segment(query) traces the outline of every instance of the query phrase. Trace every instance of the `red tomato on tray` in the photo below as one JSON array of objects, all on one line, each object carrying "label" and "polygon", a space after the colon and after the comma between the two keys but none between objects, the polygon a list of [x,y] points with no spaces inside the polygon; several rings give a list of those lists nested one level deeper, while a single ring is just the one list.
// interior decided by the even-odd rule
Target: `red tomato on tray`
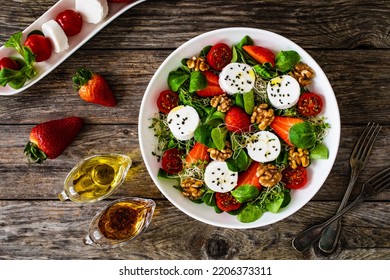
[{"label": "red tomato on tray", "polygon": [[319,95],[315,93],[310,92],[308,93],[303,93],[300,97],[298,101],[298,105],[297,108],[299,113],[304,116],[313,116],[317,115],[321,112],[323,107],[323,103],[322,99]]},{"label": "red tomato on tray", "polygon": [[165,114],[167,114],[174,108],[178,106],[179,98],[178,94],[170,90],[164,90],[166,91],[162,91],[159,96],[157,102],[157,104],[159,111]]},{"label": "red tomato on tray", "polygon": [[32,52],[35,56],[36,62],[39,62],[44,61],[50,58],[52,51],[52,46],[49,40],[49,39],[44,36],[37,34],[33,34],[29,36],[28,36],[24,44],[26,46],[30,48]]},{"label": "red tomato on tray", "polygon": [[16,61],[11,58],[7,57],[4,57],[0,59],[0,69],[1,71],[4,67],[5,68],[13,70],[19,70],[20,67],[19,66]]},{"label": "red tomato on tray", "polygon": [[162,156],[162,169],[166,172],[170,174],[175,174],[179,173],[182,169],[183,167],[183,163],[182,159],[183,151],[182,151],[177,148],[172,148],[165,151]]},{"label": "red tomato on tray", "polygon": [[306,185],[307,181],[307,171],[305,167],[299,166],[295,169],[294,169],[290,166],[288,167],[282,171],[282,180],[286,185],[285,187],[289,189],[297,189],[301,188]]},{"label": "red tomato on tray", "polygon": [[223,43],[218,43],[211,48],[207,55],[206,60],[209,65],[209,66],[215,70],[221,70],[232,61],[232,51],[230,47],[227,44]]},{"label": "red tomato on tray", "polygon": [[82,16],[77,12],[73,10],[64,10],[64,11],[58,14],[55,19],[59,24],[62,28],[67,36],[70,37],[80,33],[82,26]]},{"label": "red tomato on tray", "polygon": [[230,192],[222,193],[220,193],[216,192],[215,195],[216,203],[218,208],[223,211],[227,212],[236,210],[240,208],[241,207],[241,203],[236,200]]}]

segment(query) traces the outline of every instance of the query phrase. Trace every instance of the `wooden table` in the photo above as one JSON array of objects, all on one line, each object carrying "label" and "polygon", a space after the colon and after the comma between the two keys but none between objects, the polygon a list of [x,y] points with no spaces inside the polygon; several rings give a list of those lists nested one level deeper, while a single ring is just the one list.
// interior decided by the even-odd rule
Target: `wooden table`
[{"label": "wooden table", "polygon": [[[390,112],[389,76],[390,70],[390,2],[369,0],[343,1],[237,1],[152,0],[143,3],[126,12],[98,34],[50,74],[31,88],[18,95],[0,98],[0,259],[390,259],[390,189],[382,192],[345,216],[339,245],[333,254],[327,255],[314,248],[304,253],[298,253],[291,246],[291,239],[310,225],[326,219],[335,212],[344,194],[349,178],[349,156],[353,146],[369,120],[383,125],[369,161],[358,180],[359,185],[378,171],[389,166]],[[298,212],[283,221],[261,228],[246,230],[225,229],[207,225],[190,218],[167,201],[149,177],[140,155],[137,129],[139,109],[144,92],[152,75],[167,56],[184,42],[202,33],[216,29],[234,26],[252,27],[274,31],[292,40],[308,51],[325,71],[335,91],[341,114],[341,140],[338,156],[328,179],[314,198]],[[82,205],[59,201],[56,196],[62,189],[65,176],[75,164],[85,157],[102,152],[114,152],[130,154],[134,161],[128,180],[109,200],[132,195],[155,199],[157,207],[152,223],[148,230],[128,245],[115,249],[102,249],[84,246],[82,241],[92,217],[109,201],[105,200],[91,205]],[[32,127],[38,123],[77,114],[85,120],[86,125],[71,146],[58,158],[40,165],[28,164],[22,152]],[[79,66],[85,66],[105,76],[112,86],[119,104],[111,109],[83,102],[72,89],[71,76]],[[0,40],[1,46],[12,34],[24,29],[54,4],[56,0],[21,1],[1,0],[0,27]]]}]

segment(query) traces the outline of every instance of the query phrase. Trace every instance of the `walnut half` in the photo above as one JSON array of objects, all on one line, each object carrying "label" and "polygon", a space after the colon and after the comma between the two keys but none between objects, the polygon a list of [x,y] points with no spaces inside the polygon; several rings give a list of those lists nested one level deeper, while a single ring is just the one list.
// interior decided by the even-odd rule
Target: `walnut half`
[{"label": "walnut half", "polygon": [[259,179],[260,184],[265,187],[272,187],[279,183],[279,182],[282,178],[282,175],[277,166],[276,166],[272,164],[265,164],[267,165],[260,164],[260,165],[257,170],[256,175]]},{"label": "walnut half", "polygon": [[205,190],[202,186],[203,186],[203,182],[204,181],[193,178],[186,178],[181,181],[181,185],[182,189],[183,189],[182,194],[192,200],[195,200],[199,198],[204,194]]},{"label": "walnut half", "polygon": [[258,106],[255,106],[251,117],[251,123],[257,123],[260,130],[264,130],[271,124],[274,119],[274,111],[272,108],[268,109],[268,104],[264,103],[263,103]]},{"label": "walnut half", "polygon": [[302,167],[306,167],[308,166],[310,162],[309,157],[309,151],[306,149],[304,149],[293,147],[289,149],[288,153],[288,157],[289,165],[294,169],[295,169],[300,165],[304,166]]}]

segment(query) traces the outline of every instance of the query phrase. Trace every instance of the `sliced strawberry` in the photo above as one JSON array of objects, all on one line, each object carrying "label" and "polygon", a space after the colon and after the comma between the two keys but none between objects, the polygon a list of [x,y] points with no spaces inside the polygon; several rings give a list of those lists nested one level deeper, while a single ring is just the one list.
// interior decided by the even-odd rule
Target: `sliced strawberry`
[{"label": "sliced strawberry", "polygon": [[196,142],[193,148],[190,150],[185,159],[187,167],[188,166],[201,162],[208,162],[210,161],[210,157],[208,151],[208,147],[201,143],[197,142]]},{"label": "sliced strawberry", "polygon": [[297,118],[289,117],[275,116],[273,121],[270,125],[270,126],[279,137],[286,142],[286,143],[291,146],[295,146],[290,142],[289,137],[289,131],[292,126],[298,123],[304,122],[302,121],[304,120]]},{"label": "sliced strawberry", "polygon": [[203,73],[205,76],[207,80],[207,87],[204,89],[196,92],[199,96],[204,97],[210,97],[220,95],[224,93],[220,86],[219,85],[219,76],[209,71],[204,71]]},{"label": "sliced strawberry", "polygon": [[244,132],[248,132],[250,129],[251,122],[250,120],[250,116],[242,109],[240,107],[234,106],[227,111],[225,117],[225,122],[227,130],[231,132],[241,133]]},{"label": "sliced strawberry", "polygon": [[269,63],[274,67],[275,65],[275,57],[274,53],[270,50],[266,48],[258,46],[254,46],[248,45],[247,46],[243,46],[243,49],[255,60],[260,64]]},{"label": "sliced strawberry", "polygon": [[260,190],[262,187],[259,181],[259,177],[256,176],[257,170],[260,165],[260,163],[255,161],[253,161],[246,171],[239,173],[238,178],[237,184],[236,188],[243,185],[251,185],[256,187]]}]

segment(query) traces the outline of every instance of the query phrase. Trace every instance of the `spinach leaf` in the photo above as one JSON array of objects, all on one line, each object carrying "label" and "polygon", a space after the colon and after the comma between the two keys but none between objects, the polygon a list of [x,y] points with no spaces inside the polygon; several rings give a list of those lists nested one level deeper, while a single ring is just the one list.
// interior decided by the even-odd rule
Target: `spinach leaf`
[{"label": "spinach leaf", "polygon": [[202,57],[206,57],[212,47],[213,46],[209,45],[205,47],[201,50],[200,55]]},{"label": "spinach leaf", "polygon": [[289,131],[289,138],[292,144],[297,147],[300,148],[305,149],[313,147],[315,144],[317,139],[315,130],[313,126],[310,122],[306,121],[304,122],[298,123],[292,126]]},{"label": "spinach leaf", "polygon": [[236,45],[238,47],[236,48],[242,49],[243,46],[249,45],[253,45],[253,41],[251,37],[247,35],[242,38],[244,39],[240,39],[242,40]]},{"label": "spinach leaf", "polygon": [[247,114],[252,115],[253,111],[255,105],[254,96],[253,90],[250,91],[244,94],[243,95],[244,109]]},{"label": "spinach leaf", "polygon": [[259,195],[259,191],[257,187],[250,185],[243,185],[231,191],[231,193],[236,199],[238,201],[241,203],[251,200],[255,198]]},{"label": "spinach leaf", "polygon": [[211,137],[213,142],[218,150],[222,150],[225,146],[226,137],[228,132],[226,128],[216,127],[211,130]]},{"label": "spinach leaf", "polygon": [[207,87],[207,80],[205,76],[199,71],[195,71],[190,73],[190,81],[189,92],[192,93],[203,89]]},{"label": "spinach leaf", "polygon": [[257,220],[261,217],[264,212],[264,211],[260,205],[254,204],[247,204],[245,208],[238,214],[237,219],[242,222],[244,223],[248,223],[253,222]]},{"label": "spinach leaf", "polygon": [[310,159],[318,160],[319,159],[328,159],[329,157],[329,152],[327,147],[323,144],[319,143],[310,151],[310,156],[309,154]]},{"label": "spinach leaf", "polygon": [[280,208],[284,208],[291,202],[291,198],[290,191],[287,189],[285,189],[284,192],[284,199],[282,204],[281,204]]},{"label": "spinach leaf", "polygon": [[238,54],[236,46],[232,46],[232,56],[231,63],[238,62]]},{"label": "spinach leaf", "polygon": [[214,107],[213,109],[208,116],[205,121],[205,124],[215,127],[216,127],[220,124],[224,122],[224,120],[225,114],[219,111],[216,111]]},{"label": "spinach leaf", "polygon": [[246,170],[249,166],[251,162],[250,158],[242,148],[239,148],[235,150],[232,157],[227,160],[226,161],[227,165],[229,169],[230,170],[234,172],[240,172]]},{"label": "spinach leaf", "polygon": [[210,192],[212,191],[208,192],[207,192],[203,195],[202,200],[206,205],[214,207],[215,205],[216,207],[215,195],[214,197],[214,192]]},{"label": "spinach leaf", "polygon": [[187,73],[182,70],[178,69],[180,70],[172,71],[170,72],[168,76],[168,84],[171,90],[175,92],[177,92],[182,84],[187,81],[190,77],[190,74]]},{"label": "spinach leaf", "polygon": [[240,108],[244,109],[245,106],[244,103],[243,95],[241,94],[235,94],[235,105],[239,106]]},{"label": "spinach leaf", "polygon": [[275,59],[275,67],[282,72],[285,73],[289,71],[300,61],[300,57],[298,53],[295,51],[292,50],[288,51],[280,51],[277,55]]},{"label": "spinach leaf", "polygon": [[282,204],[284,200],[284,192],[280,192],[275,195],[268,196],[265,201],[265,205],[268,211],[272,212],[273,213],[277,213],[281,207]]},{"label": "spinach leaf", "polygon": [[195,130],[194,137],[195,141],[199,142],[207,146],[207,147],[214,148],[216,147],[211,136],[212,128],[211,126],[205,125],[201,125]]},{"label": "spinach leaf", "polygon": [[252,67],[255,72],[262,78],[268,80],[278,76],[278,73],[269,69],[263,65],[257,64]]}]

